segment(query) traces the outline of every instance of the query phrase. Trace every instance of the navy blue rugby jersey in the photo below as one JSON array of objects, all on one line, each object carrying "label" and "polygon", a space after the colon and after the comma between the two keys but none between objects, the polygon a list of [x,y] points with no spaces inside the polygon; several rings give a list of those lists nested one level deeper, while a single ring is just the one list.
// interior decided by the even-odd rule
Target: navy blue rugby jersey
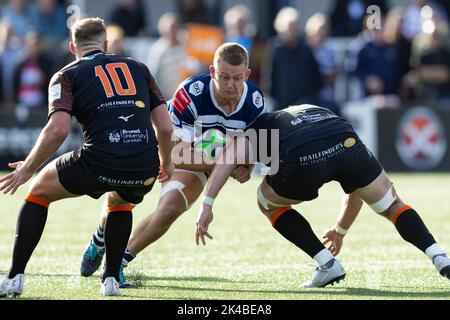
[{"label": "navy blue rugby jersey", "polygon": [[264,98],[262,93],[255,83],[247,80],[244,84],[244,91],[235,111],[228,113],[218,104],[214,96],[213,85],[213,81],[209,73],[195,77],[189,78],[180,85],[172,100],[168,101],[168,106],[175,132],[178,138],[186,142],[191,142],[208,129],[218,129],[225,133],[228,131],[235,132],[243,131],[258,118],[261,114],[265,113],[266,109]]}]

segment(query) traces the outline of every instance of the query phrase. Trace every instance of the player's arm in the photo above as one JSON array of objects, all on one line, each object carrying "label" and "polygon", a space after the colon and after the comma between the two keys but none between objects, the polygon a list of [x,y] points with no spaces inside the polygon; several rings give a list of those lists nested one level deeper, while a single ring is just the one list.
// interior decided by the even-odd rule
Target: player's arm
[{"label": "player's arm", "polygon": [[173,173],[174,168],[171,156],[172,150],[174,146],[174,142],[172,139],[173,129],[168,110],[167,109],[167,105],[162,93],[154,78],[147,67],[142,64],[142,65],[147,73],[149,82],[150,103],[151,113],[151,120],[154,127],[159,146],[159,153],[161,165],[161,169],[158,178],[158,180],[162,183],[170,179]]},{"label": "player's arm", "polygon": [[328,248],[334,256],[338,255],[342,247],[343,243],[343,239],[347,232],[350,228],[356,219],[363,205],[363,201],[358,197],[354,194],[344,196],[341,207],[341,212],[334,227],[326,232],[323,237],[324,239],[324,244],[328,246]]},{"label": "player's arm", "polygon": [[213,206],[215,199],[229,178],[231,176],[238,166],[239,160],[246,159],[247,161],[251,148],[250,143],[245,137],[241,137],[227,144],[223,157],[223,161],[216,164],[209,179],[206,189],[201,211],[197,220],[196,243],[199,244],[200,239],[205,246],[206,243],[205,236],[211,239],[213,238],[208,232],[208,228],[213,219]]},{"label": "player's arm", "polygon": [[161,167],[163,172],[160,180],[163,182],[169,179],[173,173],[174,166],[172,162],[171,157],[172,150],[174,146],[174,141],[172,141],[173,127],[168,113],[166,104],[161,104],[161,105],[152,110],[151,116],[153,125],[154,125],[158,142],[159,142],[159,151],[161,163]]},{"label": "player's arm", "polygon": [[69,81],[61,74],[56,74],[50,83],[49,90],[49,121],[41,132],[37,141],[31,152],[24,161],[9,164],[10,168],[14,169],[14,171],[0,180],[1,185],[0,190],[5,194],[9,193],[14,194],[19,186],[27,182],[32,176],[34,172],[52,156],[53,156],[65,140],[69,133],[71,128],[71,110],[73,101],[73,97]]}]

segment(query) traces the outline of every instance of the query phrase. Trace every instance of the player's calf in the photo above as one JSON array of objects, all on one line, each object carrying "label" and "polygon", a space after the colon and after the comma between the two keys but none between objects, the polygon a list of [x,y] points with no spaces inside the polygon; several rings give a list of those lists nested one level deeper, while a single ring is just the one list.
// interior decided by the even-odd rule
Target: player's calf
[{"label": "player's calf", "polygon": [[392,186],[383,198],[376,203],[370,205],[371,208],[377,213],[389,219],[394,225],[401,237],[406,241],[412,244],[427,255],[441,275],[450,278],[450,261],[445,252],[441,249],[421,218],[417,212],[410,206],[405,204],[397,195],[394,188]]}]

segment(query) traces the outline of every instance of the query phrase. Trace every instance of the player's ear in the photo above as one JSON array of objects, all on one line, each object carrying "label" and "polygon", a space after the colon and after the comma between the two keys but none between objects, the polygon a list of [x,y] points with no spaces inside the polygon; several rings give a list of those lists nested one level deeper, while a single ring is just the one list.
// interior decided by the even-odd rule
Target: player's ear
[{"label": "player's ear", "polygon": [[213,65],[210,65],[209,70],[210,70],[210,74],[211,78],[215,78],[215,73],[216,71]]},{"label": "player's ear", "polygon": [[73,41],[70,41],[69,46],[71,53],[76,56],[76,49],[74,44]]},{"label": "player's ear", "polygon": [[108,40],[105,40],[104,43],[103,47],[103,51],[106,52],[108,51]]},{"label": "player's ear", "polygon": [[247,69],[245,74],[246,78],[246,80],[248,80],[252,72],[251,69]]}]

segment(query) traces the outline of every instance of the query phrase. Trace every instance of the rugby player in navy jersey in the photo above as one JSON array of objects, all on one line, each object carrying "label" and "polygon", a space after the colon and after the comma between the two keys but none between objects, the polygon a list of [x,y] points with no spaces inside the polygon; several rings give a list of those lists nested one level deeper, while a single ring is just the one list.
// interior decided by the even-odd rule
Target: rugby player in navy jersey
[{"label": "rugby player in navy jersey", "polygon": [[103,20],[96,18],[87,18],[79,21],[72,26],[70,48],[77,60],[63,68],[52,77],[49,87],[49,109],[48,122],[26,160],[8,165],[15,170],[0,180],[0,192],[14,194],[19,186],[27,182],[42,164],[52,157],[65,140],[71,128],[71,117],[75,117],[82,126],[85,142],[81,148],[58,158],[45,166],[34,179],[19,214],[11,268],[0,285],[0,297],[21,295],[24,287],[24,274],[27,263],[39,241],[45,227],[49,205],[58,200],[86,195],[97,199],[107,192],[106,205],[108,214],[105,227],[106,266],[102,279],[101,294],[108,296],[120,295],[118,284],[121,261],[132,227],[132,210],[153,187],[160,168],[170,177],[173,170],[171,159],[173,129],[164,99],[147,67],[134,59],[105,53],[107,48],[106,30]]},{"label": "rugby player in navy jersey", "polygon": [[[248,52],[241,45],[234,43],[226,43],[216,50],[213,63],[210,67],[210,73],[188,79],[180,85],[172,100],[168,104],[175,132],[179,140],[188,145],[198,136],[209,129],[218,129],[223,132],[244,130],[265,112],[265,107],[263,95],[258,87],[248,79],[250,75]],[[176,166],[173,176],[162,187],[160,198],[156,211],[141,222],[132,232],[122,264],[123,268],[141,251],[164,235],[179,216],[188,210],[201,194],[207,182],[207,177],[214,165],[205,163],[197,164],[184,162]],[[80,273],[84,276],[91,276],[100,266],[104,250],[103,233],[104,218],[101,217],[99,226],[84,254]],[[247,166],[238,166],[231,175],[239,181],[244,182],[250,178],[251,168]],[[130,287],[121,273],[121,287]],[[194,152],[188,148],[187,153]]]},{"label": "rugby player in navy jersey", "polygon": [[[315,275],[304,287],[321,287],[341,281],[346,275],[341,263],[334,257],[340,252],[343,242],[343,238],[356,218],[365,201],[374,211],[392,222],[403,239],[412,244],[427,255],[441,275],[450,279],[450,260],[444,251],[440,248],[420,217],[414,209],[404,203],[397,193],[391,181],[377,160],[362,142],[349,123],[326,109],[309,105],[302,105],[263,115],[251,126],[256,141],[246,138],[251,146],[253,159],[260,160],[267,150],[271,150],[271,139],[266,139],[264,143],[260,144],[264,130],[277,130],[279,134],[279,168],[277,172],[264,178],[257,192],[258,203],[260,208],[280,234],[305,252],[318,263]],[[342,212],[333,228],[324,234],[324,244],[316,237],[307,221],[291,206],[299,203],[316,199],[320,188],[325,184],[333,180],[339,182],[346,195]],[[225,154],[231,154],[223,164],[217,164],[211,175],[205,193],[202,210],[197,222],[196,242],[206,244],[205,237],[212,238],[207,229],[213,218],[213,203],[220,190],[236,166],[236,157],[244,149],[230,143]],[[232,147],[239,151],[234,154],[230,152]]]}]

